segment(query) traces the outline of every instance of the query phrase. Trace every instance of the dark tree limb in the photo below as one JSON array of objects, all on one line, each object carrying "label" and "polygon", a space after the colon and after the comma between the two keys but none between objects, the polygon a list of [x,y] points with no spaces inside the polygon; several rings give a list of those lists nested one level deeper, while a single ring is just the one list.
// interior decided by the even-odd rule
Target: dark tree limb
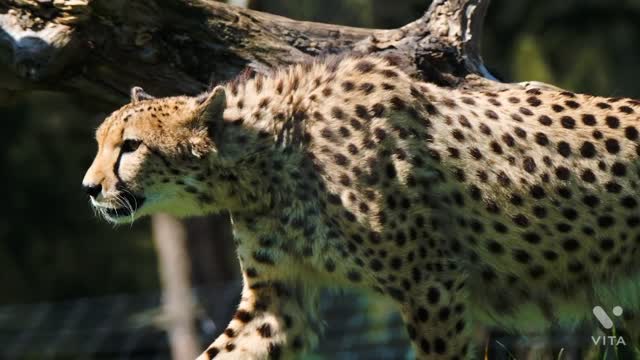
[{"label": "dark tree limb", "polygon": [[408,58],[418,76],[444,85],[461,86],[476,77],[492,78],[483,65],[479,50],[482,23],[489,0],[435,0],[423,17],[398,29],[384,30],[365,29],[300,21],[236,7],[209,0],[0,0],[0,89],[7,91],[23,91],[43,89],[83,94],[108,103],[123,103],[132,85],[141,85],[150,92],[160,96],[179,93],[192,94],[203,91],[210,83],[228,80],[248,66],[261,69],[303,61],[317,55],[354,51],[362,53],[383,53],[393,51]]}]

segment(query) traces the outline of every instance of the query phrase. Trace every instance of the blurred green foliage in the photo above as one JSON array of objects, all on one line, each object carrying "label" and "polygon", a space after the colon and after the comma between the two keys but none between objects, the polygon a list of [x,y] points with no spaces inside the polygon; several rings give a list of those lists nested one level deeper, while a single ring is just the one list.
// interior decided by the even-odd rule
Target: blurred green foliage
[{"label": "blurred green foliage", "polygon": [[[47,93],[39,93],[20,98],[14,103],[0,102],[0,118],[3,126],[0,132],[0,181],[4,194],[0,215],[0,280],[4,288],[0,293],[0,303],[17,303],[157,289],[156,263],[147,222],[115,229],[94,217],[80,186],[81,179],[94,154],[93,130],[104,116],[99,105]],[[577,91],[602,95],[640,97],[640,89],[637,84],[640,60],[640,0],[566,0],[560,1],[494,0],[488,12],[483,40],[483,55],[490,70],[504,81],[539,80]],[[255,0],[251,2],[253,8],[295,18],[364,27],[389,28],[401,26],[419,17],[429,4],[422,0]]]}]

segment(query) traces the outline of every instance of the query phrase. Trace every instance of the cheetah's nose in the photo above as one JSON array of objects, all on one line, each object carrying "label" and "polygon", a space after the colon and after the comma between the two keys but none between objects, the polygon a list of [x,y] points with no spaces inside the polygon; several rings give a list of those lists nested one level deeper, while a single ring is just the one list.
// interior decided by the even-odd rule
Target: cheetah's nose
[{"label": "cheetah's nose", "polygon": [[82,187],[85,192],[91,197],[95,198],[99,195],[103,187],[99,184],[83,184]]}]

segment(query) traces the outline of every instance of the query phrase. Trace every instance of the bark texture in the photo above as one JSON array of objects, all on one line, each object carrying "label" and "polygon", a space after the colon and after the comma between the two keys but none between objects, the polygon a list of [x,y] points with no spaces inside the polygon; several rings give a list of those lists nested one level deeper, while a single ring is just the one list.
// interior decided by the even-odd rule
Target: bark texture
[{"label": "bark texture", "polygon": [[393,52],[405,56],[419,76],[427,80],[450,86],[493,86],[497,85],[477,80],[482,77],[492,79],[482,63],[479,48],[482,23],[489,0],[434,0],[424,16],[398,29],[378,30],[299,21],[228,5],[210,0],[0,0],[0,89],[9,92],[43,89],[75,93],[115,105],[125,102],[131,86],[138,84],[154,95],[193,94],[203,91],[211,84],[231,79],[248,65],[259,71],[271,67],[298,62],[319,55],[345,52],[378,53]]}]

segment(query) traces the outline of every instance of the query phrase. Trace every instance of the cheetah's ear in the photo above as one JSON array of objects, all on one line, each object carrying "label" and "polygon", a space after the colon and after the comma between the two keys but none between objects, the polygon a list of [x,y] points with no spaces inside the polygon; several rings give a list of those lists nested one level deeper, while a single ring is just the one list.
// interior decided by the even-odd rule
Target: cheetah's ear
[{"label": "cheetah's ear", "polygon": [[131,100],[132,103],[136,103],[141,101],[144,100],[149,100],[154,99],[156,98],[148,94],[140,87],[137,87],[137,86],[132,88],[130,92]]},{"label": "cheetah's ear", "polygon": [[199,120],[202,121],[207,128],[208,135],[215,142],[219,136],[223,125],[223,114],[226,107],[226,96],[224,88],[221,86],[217,86],[209,93],[204,95],[197,100],[200,102]]}]

